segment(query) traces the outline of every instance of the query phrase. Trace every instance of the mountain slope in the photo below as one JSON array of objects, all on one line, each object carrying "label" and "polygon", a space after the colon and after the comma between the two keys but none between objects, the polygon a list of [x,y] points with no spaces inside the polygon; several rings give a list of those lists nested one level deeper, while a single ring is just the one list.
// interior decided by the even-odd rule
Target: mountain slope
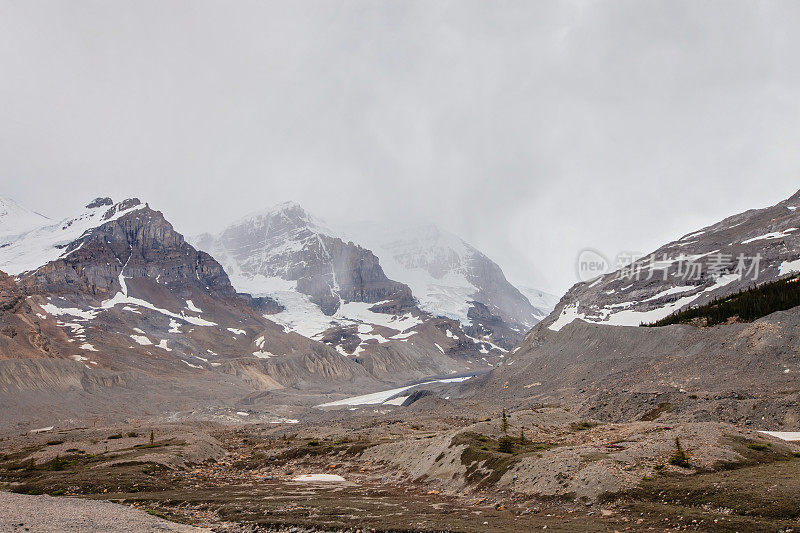
[{"label": "mountain slope", "polygon": [[456,236],[446,232],[431,224],[393,224],[389,227],[374,223],[362,223],[357,225],[349,224],[344,233],[376,252],[389,276],[407,283],[423,309],[434,314],[440,314],[469,325],[471,321],[470,312],[474,302],[485,305],[492,313],[499,316],[509,324],[527,329],[544,317],[552,308],[535,308],[519,289],[508,282],[499,266],[479,251]]},{"label": "mountain slope", "polygon": [[20,205],[12,199],[7,197],[0,197],[0,246],[10,241],[12,237],[52,222],[49,218],[28,209]]},{"label": "mountain slope", "polygon": [[604,275],[594,280],[573,286],[543,323],[550,328],[558,330],[576,319],[613,325],[637,325],[656,321],[690,305],[701,305],[756,284],[767,282],[800,270],[800,191],[788,199],[768,208],[746,211],[694,232],[663,246],[624,269]]},{"label": "mountain slope", "polygon": [[[13,381],[0,384],[0,389],[35,389],[44,385],[35,376],[55,384],[63,382],[58,375],[71,367],[42,361],[19,366],[19,358],[67,359],[87,371],[107,372],[101,383],[114,384],[107,377],[116,374],[123,383],[132,381],[116,373],[134,373],[136,380],[150,387],[172,387],[164,382],[179,383],[182,391],[208,389],[210,383],[226,395],[246,396],[256,390],[300,389],[321,392],[342,387],[357,390],[382,386],[360,366],[323,344],[286,331],[264,317],[281,309],[274,301],[236,293],[222,267],[210,256],[191,247],[161,214],[134,198],[115,204],[109,199],[98,199],[89,204],[81,215],[24,234],[0,250],[0,264],[10,266],[17,279],[6,278],[2,291],[9,310],[1,317],[4,327],[0,333],[4,361],[0,374]],[[14,348],[15,324],[26,324],[44,339],[39,345],[50,348],[20,352]],[[13,368],[26,373],[27,378],[19,377]],[[31,364],[39,366],[31,375]]]},{"label": "mountain slope", "polygon": [[751,323],[740,323],[703,328],[687,325],[673,325],[656,328],[619,327],[576,320],[557,331],[537,326],[520,346],[513,351],[504,364],[487,375],[469,381],[460,386],[461,394],[497,409],[549,405],[567,406],[582,417],[615,422],[653,419],[663,415],[701,422],[714,420],[746,425],[765,430],[795,430],[800,422],[796,407],[800,397],[797,387],[797,375],[800,371],[797,354],[800,349],[800,308],[775,313]]},{"label": "mountain slope", "polygon": [[[347,228],[334,229],[310,215],[297,204],[290,201],[265,212],[246,216],[217,235],[202,235],[192,240],[197,247],[207,250],[223,264],[237,290],[274,297],[286,309],[271,318],[293,331],[329,343],[343,353],[365,357],[371,346],[405,343],[420,330],[414,329],[434,317],[440,317],[442,338],[429,343],[436,353],[463,354],[471,366],[484,364],[515,344],[529,326],[546,313],[532,307],[525,297],[506,281],[499,267],[466,243],[433,227],[423,227],[411,238],[406,231],[404,241],[395,233],[362,230],[357,237]],[[471,356],[465,346],[474,344]]]}]

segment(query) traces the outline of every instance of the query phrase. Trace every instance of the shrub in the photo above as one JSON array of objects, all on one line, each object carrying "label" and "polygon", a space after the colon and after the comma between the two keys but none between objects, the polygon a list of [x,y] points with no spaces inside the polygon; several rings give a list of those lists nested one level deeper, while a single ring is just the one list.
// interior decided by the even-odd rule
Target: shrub
[{"label": "shrub", "polygon": [[770,447],[770,443],[750,443],[749,445],[748,443],[748,448],[753,450],[762,451],[766,450]]},{"label": "shrub", "polygon": [[670,464],[681,467],[686,468],[690,468],[689,460],[689,456],[682,448],[679,440],[676,436],[675,445],[676,449],[669,461]]},{"label": "shrub", "polygon": [[510,453],[508,454],[514,453],[514,440],[510,437],[506,436],[499,440],[498,451],[504,453]]},{"label": "shrub", "polygon": [[309,446],[318,446],[320,445],[319,441],[315,440],[311,440],[306,444]]},{"label": "shrub", "polygon": [[574,431],[583,431],[588,430],[598,425],[597,423],[588,421],[587,420],[583,420],[579,422],[574,422],[570,424],[570,428]]}]

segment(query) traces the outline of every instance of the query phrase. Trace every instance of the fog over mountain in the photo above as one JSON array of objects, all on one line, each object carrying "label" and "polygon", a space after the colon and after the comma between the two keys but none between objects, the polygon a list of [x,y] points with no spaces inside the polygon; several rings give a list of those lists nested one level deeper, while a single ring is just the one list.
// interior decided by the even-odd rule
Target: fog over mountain
[{"label": "fog over mountain", "polygon": [[611,5],[575,2],[246,2],[193,2],[190,11],[181,3],[42,2],[4,4],[0,27],[1,96],[7,104],[0,109],[0,172],[3,194],[55,219],[68,216],[96,195],[146,198],[158,209],[169,209],[177,229],[187,235],[218,231],[240,214],[292,199],[327,220],[356,215],[364,219],[426,219],[460,236],[498,262],[513,283],[563,292],[575,281],[573,267],[576,251],[589,245],[612,255],[624,250],[649,251],[679,235],[755,206],[770,206],[795,192],[800,168],[800,74],[795,53],[800,46],[800,5],[790,2],[616,2]]}]

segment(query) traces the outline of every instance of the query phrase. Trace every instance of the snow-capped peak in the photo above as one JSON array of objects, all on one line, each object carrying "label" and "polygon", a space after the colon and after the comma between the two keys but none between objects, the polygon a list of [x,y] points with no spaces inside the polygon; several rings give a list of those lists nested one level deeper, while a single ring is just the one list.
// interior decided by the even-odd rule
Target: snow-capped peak
[{"label": "snow-capped peak", "polygon": [[17,203],[16,201],[8,197],[4,197],[0,196],[0,243],[11,241],[10,237],[18,235],[53,222],[48,217],[26,208]]},{"label": "snow-capped peak", "polygon": [[116,204],[109,198],[97,198],[88,204],[78,216],[66,218],[57,223],[48,220],[49,223],[24,232],[9,240],[7,245],[0,247],[0,269],[11,275],[17,275],[34,270],[75,250],[69,245],[77,240],[88,231],[120,217],[135,210],[145,207],[138,199],[129,199]]},{"label": "snow-capped peak", "polygon": [[245,215],[230,225],[228,229],[245,225],[252,226],[255,230],[273,233],[276,228],[282,228],[285,232],[290,233],[305,229],[317,233],[323,233],[330,236],[335,236],[331,230],[321,221],[309,214],[298,202],[288,201],[274,205],[266,210],[255,211]]}]

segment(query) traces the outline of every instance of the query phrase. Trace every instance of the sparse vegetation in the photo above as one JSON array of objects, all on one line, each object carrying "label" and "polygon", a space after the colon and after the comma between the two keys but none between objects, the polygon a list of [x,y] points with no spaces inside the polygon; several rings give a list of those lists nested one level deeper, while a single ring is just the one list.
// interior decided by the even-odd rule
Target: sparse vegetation
[{"label": "sparse vegetation", "polygon": [[151,509],[147,509],[146,512],[151,515],[160,518],[167,520],[169,519],[165,514],[159,511]]},{"label": "sparse vegetation", "polygon": [[645,413],[641,418],[642,421],[653,421],[660,417],[663,413],[668,412],[672,410],[672,405],[667,402],[660,402],[658,406]]},{"label": "sparse vegetation", "polygon": [[750,443],[749,445],[748,443],[748,448],[753,450],[760,451],[764,451],[770,448],[771,444],[769,443]]},{"label": "sparse vegetation", "polygon": [[683,449],[680,443],[679,438],[676,437],[675,442],[675,447],[676,449],[669,461],[670,464],[684,468],[690,468],[689,460],[689,456]]},{"label": "sparse vegetation", "polygon": [[584,420],[578,422],[574,422],[570,424],[570,428],[574,431],[585,431],[597,426],[599,423],[595,422]]}]

